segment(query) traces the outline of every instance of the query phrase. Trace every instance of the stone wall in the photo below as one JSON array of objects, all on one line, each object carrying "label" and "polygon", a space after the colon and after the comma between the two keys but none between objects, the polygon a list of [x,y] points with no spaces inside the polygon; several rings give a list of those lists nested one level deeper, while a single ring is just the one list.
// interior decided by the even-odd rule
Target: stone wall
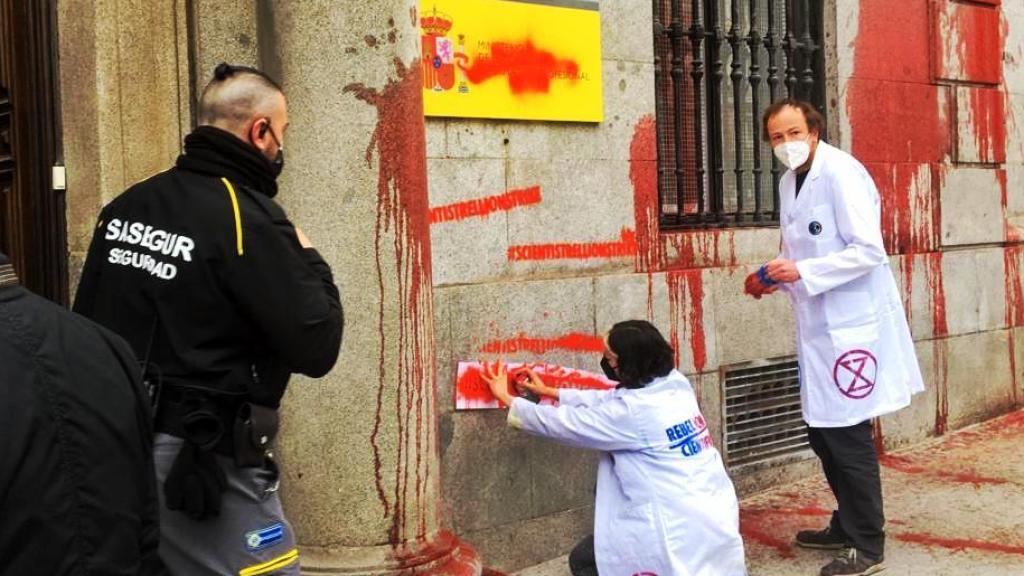
[{"label": "stone wall", "polygon": [[[455,413],[452,395],[457,361],[498,359],[481,349],[501,349],[506,360],[541,360],[597,370],[598,353],[589,345],[552,348],[549,341],[573,332],[597,336],[621,318],[651,318],[676,345],[680,369],[693,379],[714,433],[721,440],[721,367],[794,354],[794,330],[788,302],[779,296],[756,302],[741,295],[743,277],[777,253],[777,228],[661,233],[657,223],[654,80],[650,0],[601,2],[605,120],[600,125],[428,119],[426,141],[430,205],[435,207],[537,187],[540,200],[486,216],[435,223],[431,228],[440,456],[441,522],[476,546],[490,566],[509,571],[563,553],[591,528],[595,455],[530,438],[506,428],[502,411]],[[71,270],[78,271],[98,208],[129,184],[171,165],[191,121],[191,99],[219,60],[260,64],[283,76],[293,99],[293,121],[282,201],[335,267],[348,306],[350,326],[339,370],[319,384],[298,380],[289,405],[318,408],[316,419],[290,411],[282,444],[290,463],[284,491],[305,545],[373,546],[387,530],[368,441],[379,374],[362,363],[388,331],[377,323],[371,274],[346,269],[346,262],[366,263],[375,217],[364,197],[378,193],[377,165],[366,166],[365,150],[382,117],[345,85],[384,90],[400,75],[378,51],[401,10],[374,14],[370,3],[351,13],[325,3],[195,1],[190,15],[179,1],[99,0],[88,5],[65,0],[58,3],[65,154],[67,160]],[[883,229],[908,312],[928,390],[906,410],[884,419],[878,428],[888,448],[945,432],[1019,405],[1024,364],[1024,298],[1020,226],[1024,226],[1024,9],[1019,2],[931,0],[828,0],[826,25],[831,139],[866,163],[883,195]],[[814,461],[748,470],[734,479],[743,492],[817,471]],[[607,258],[549,259],[532,245],[589,245]],[[391,414],[381,429],[388,435],[400,428],[400,414]],[[402,36],[403,61],[411,61],[416,41]],[[394,464],[390,440],[383,453],[386,467]],[[382,485],[390,495],[396,481],[389,472]],[[330,466],[313,466],[318,450]],[[345,30],[345,36],[323,39],[331,30]]]},{"label": "stone wall", "polygon": [[[606,121],[600,125],[428,119],[428,161],[431,205],[437,207],[539,185],[541,201],[483,217],[435,223],[432,228],[439,356],[443,506],[447,523],[476,546],[491,565],[511,570],[567,551],[575,539],[590,531],[595,456],[531,438],[504,427],[504,412],[454,412],[452,392],[459,360],[542,360],[597,370],[598,353],[582,349],[552,347],[544,342],[572,332],[599,335],[619,319],[650,318],[676,344],[680,369],[694,380],[713,431],[721,439],[721,369],[725,366],[795,354],[794,328],[787,300],[778,297],[755,301],[741,295],[743,277],[777,253],[777,228],[662,233],[658,230],[653,146],[654,82],[650,1],[601,2]],[[1024,322],[1020,269],[1022,253],[1016,225],[1024,208],[1021,151],[1024,16],[1019,4],[868,0],[827,2],[826,33],[832,140],[865,162],[883,195],[883,229],[910,319],[928,389],[908,409],[882,419],[875,429],[888,449],[1001,413],[1019,404],[1021,344],[1016,336]],[[523,245],[591,243],[622,247],[609,258],[517,260]],[[816,471],[815,460],[742,470],[734,479],[744,493]],[[503,349],[501,356],[481,351]]]}]

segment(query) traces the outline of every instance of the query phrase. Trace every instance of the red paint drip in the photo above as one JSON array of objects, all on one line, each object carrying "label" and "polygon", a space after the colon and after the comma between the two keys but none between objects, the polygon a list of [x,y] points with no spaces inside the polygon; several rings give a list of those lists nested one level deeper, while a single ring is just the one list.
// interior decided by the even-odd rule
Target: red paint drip
[{"label": "red paint drip", "polygon": [[948,328],[942,266],[943,258],[943,252],[933,252],[926,255],[926,276],[928,288],[930,293],[934,336],[939,337],[948,336]]},{"label": "red paint drip", "polygon": [[604,349],[604,342],[601,337],[582,333],[572,333],[554,338],[534,338],[528,337],[523,333],[519,333],[515,338],[491,341],[485,344],[480,348],[480,352],[501,355],[525,352],[541,355],[555,349],[591,353],[602,353]]},{"label": "red paint drip", "polygon": [[1006,161],[1006,145],[1007,141],[1005,103],[1006,96],[1001,90],[991,89],[973,89],[969,92],[969,105],[971,125],[973,128],[980,161],[990,163],[1001,163]]},{"label": "red paint drip", "polygon": [[[735,230],[713,229],[709,230],[689,231],[662,235],[663,251],[667,253],[670,246],[673,254],[664,256],[663,268],[668,270],[701,267],[712,267],[733,266],[737,265],[737,261],[735,249]],[[723,235],[728,246],[729,253],[727,257],[722,254],[722,245]]]},{"label": "red paint drip", "polygon": [[934,252],[926,255],[926,279],[930,295],[934,335],[937,339],[933,343],[933,358],[935,367],[936,383],[936,406],[935,429],[936,435],[943,435],[948,429],[949,408],[948,391],[948,339],[948,326],[945,305],[945,297],[942,266],[943,252]]},{"label": "red paint drip", "polygon": [[659,238],[659,198],[657,186],[657,164],[656,125],[653,117],[647,114],[635,126],[630,148],[630,178],[633,187],[636,224],[637,247],[635,269],[639,272],[650,272],[659,268],[663,255]]},{"label": "red paint drip", "polygon": [[1005,309],[1005,323],[1008,328],[1008,352],[1011,370],[1012,397],[1014,406],[1020,406],[1020,392],[1017,371],[1015,336],[1016,332],[1015,328],[1024,327],[1024,285],[1022,285],[1021,264],[1024,259],[1024,246],[1018,245],[1004,247],[1004,281],[1006,298]]},{"label": "red paint drip", "polygon": [[989,552],[995,552],[1007,554],[1024,555],[1024,546],[1007,544],[970,539],[945,538],[923,533],[904,533],[895,535],[900,541],[922,545],[928,547],[935,547],[960,551],[973,550]]},{"label": "red paint drip", "polygon": [[552,80],[558,78],[568,79],[575,82],[579,75],[579,65],[573,60],[560,58],[551,52],[536,48],[531,39],[524,42],[492,42],[490,55],[481,56],[469,66],[460,65],[469,81],[474,84],[479,84],[496,77],[507,76],[509,89],[514,95],[531,94],[545,94],[549,92]]},{"label": "red paint drip", "polygon": [[516,208],[530,205],[539,204],[542,200],[540,186],[534,186],[527,188],[510,190],[502,194],[436,207],[430,209],[430,220],[432,224],[461,220],[477,217],[485,218],[493,213],[501,211],[509,211]]},{"label": "red paint drip", "polygon": [[703,278],[701,269],[667,272],[665,277],[668,289],[670,322],[670,342],[676,352],[676,364],[679,364],[680,328],[684,313],[695,370],[699,373],[703,372],[707,360],[706,341],[703,324]]},{"label": "red paint drip", "polygon": [[534,261],[567,259],[572,260],[605,259],[635,256],[637,243],[635,233],[628,229],[622,229],[619,240],[610,242],[580,243],[566,243],[523,245],[516,245],[508,247],[507,256],[509,261]]},{"label": "red paint drip", "polygon": [[903,258],[901,268],[902,277],[903,281],[902,286],[902,299],[904,311],[907,319],[908,325],[912,326],[913,312],[913,276],[915,265],[915,255],[909,254]]},{"label": "red paint drip", "polygon": [[[859,4],[859,28],[873,32],[859,36],[854,47],[854,69],[845,100],[851,125],[852,153],[866,165],[874,178],[882,200],[882,228],[886,249],[895,255],[931,251],[937,247],[938,234],[936,165],[944,161],[949,152],[949,125],[939,90],[947,89],[926,83],[931,79],[929,49],[930,11],[926,2],[892,2],[888,0],[862,0]],[[930,169],[933,186],[927,186],[924,181]],[[877,122],[882,117],[894,119],[897,124]],[[901,58],[893,59],[891,54],[900,54]]]},{"label": "red paint drip", "polygon": [[1022,287],[1021,264],[1024,259],[1024,246],[1015,245],[1004,248],[1004,280],[1006,292],[1006,300],[1005,322],[1009,328],[1024,327],[1024,285]]},{"label": "red paint drip", "polygon": [[[432,324],[433,306],[425,135],[421,91],[421,67],[417,61],[408,67],[395,58],[397,77],[378,90],[359,84],[346,85],[343,91],[377,108],[378,121],[366,152],[367,163],[372,165],[375,149],[378,164],[377,213],[374,247],[380,297],[378,312],[380,353],[378,357],[379,381],[374,426],[370,440],[374,455],[377,492],[386,516],[391,515],[392,522],[389,539],[396,546],[409,540],[407,516],[411,510],[418,518],[415,538],[422,539],[426,534],[426,490],[423,476],[428,475],[430,458],[423,459],[423,436],[431,426],[423,397],[436,389],[436,372]],[[396,451],[394,494],[390,502],[385,492],[382,471],[383,463],[379,439],[384,417],[383,389],[395,385],[394,417],[398,432]],[[385,329],[385,302],[400,310],[396,329]],[[385,351],[396,348],[398,353],[392,364],[385,356]],[[388,271],[383,263],[393,253],[395,269]],[[397,286],[389,290],[385,277],[397,278]],[[385,248],[385,238],[391,235],[391,249]],[[394,367],[394,376],[388,380],[388,367]]]},{"label": "red paint drip", "polygon": [[[950,30],[945,34],[936,35],[939,63],[946,62],[950,55],[945,53],[951,49],[956,51],[961,70],[941,70],[943,76],[979,83],[998,84],[1002,78],[1002,58],[1005,32],[1000,24],[1000,12],[997,7],[975,6],[949,2],[943,4],[949,8],[946,13]],[[946,46],[949,35],[954,36],[958,41],[956,46],[950,47]]]},{"label": "red paint drip", "polygon": [[663,253],[661,241],[659,237],[659,195],[657,187],[657,161],[656,124],[652,115],[643,116],[635,127],[630,146],[630,169],[629,173],[634,195],[634,209],[636,224],[637,248],[635,260],[635,271],[647,273],[647,320],[654,321],[653,271],[661,268]]},{"label": "red paint drip", "polygon": [[427,576],[474,576],[482,573],[482,562],[476,551],[447,531],[441,531],[428,541],[422,540],[394,547],[391,557],[397,564],[401,574],[413,574]]}]

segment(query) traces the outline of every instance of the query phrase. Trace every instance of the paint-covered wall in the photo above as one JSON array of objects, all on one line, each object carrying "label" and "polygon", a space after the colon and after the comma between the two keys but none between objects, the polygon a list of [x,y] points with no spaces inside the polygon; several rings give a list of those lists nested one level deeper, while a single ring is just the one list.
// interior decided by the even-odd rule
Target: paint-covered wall
[{"label": "paint-covered wall", "polygon": [[[439,370],[443,505],[446,523],[478,548],[491,565],[509,570],[566,552],[576,538],[590,531],[595,456],[524,436],[505,427],[503,411],[455,412],[452,392],[459,360],[543,360],[597,371],[601,333],[617,320],[650,317],[673,342],[681,369],[693,379],[714,432],[721,439],[721,366],[795,354],[794,329],[787,301],[780,296],[757,301],[741,295],[744,276],[778,252],[777,228],[663,234],[658,230],[651,1],[645,0],[602,2],[605,122],[599,125],[428,119],[427,132]],[[832,139],[867,165],[883,197],[883,231],[910,318],[928,388],[909,408],[876,424],[879,446],[890,448],[974,422],[1018,405],[1024,320],[1020,269],[1023,251],[1016,225],[1024,214],[1024,137],[1016,119],[1024,113],[1024,8],[1018,3],[911,0],[833,0],[828,3],[826,31]],[[744,471],[735,478],[743,492],[816,471],[814,460]]]}]

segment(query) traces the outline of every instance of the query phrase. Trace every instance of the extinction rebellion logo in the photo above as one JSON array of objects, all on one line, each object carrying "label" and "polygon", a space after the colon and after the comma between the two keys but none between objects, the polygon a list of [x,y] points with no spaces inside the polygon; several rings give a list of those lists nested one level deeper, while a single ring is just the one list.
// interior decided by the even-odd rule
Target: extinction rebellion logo
[{"label": "extinction rebellion logo", "polygon": [[835,363],[833,373],[834,381],[840,392],[845,396],[852,399],[862,399],[867,397],[874,391],[877,375],[877,361],[873,354],[866,350],[857,349],[848,351],[840,356]]}]

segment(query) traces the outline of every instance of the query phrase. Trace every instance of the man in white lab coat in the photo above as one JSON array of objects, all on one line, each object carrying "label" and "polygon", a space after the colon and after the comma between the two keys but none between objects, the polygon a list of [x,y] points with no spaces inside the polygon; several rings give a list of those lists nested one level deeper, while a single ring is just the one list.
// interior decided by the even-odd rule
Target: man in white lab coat
[{"label": "man in white lab coat", "polygon": [[884,569],[884,520],[877,451],[873,442],[870,419],[907,407],[913,394],[924,388],[905,314],[883,244],[880,223],[880,198],[870,175],[855,158],[819,139],[823,118],[809,103],[786,99],[769,107],[764,113],[764,137],[772,144],[776,156],[788,169],[780,180],[780,223],[783,253],[746,279],[746,291],[757,298],[781,289],[790,296],[796,322],[802,405],[811,446],[819,458],[838,505],[829,526],[822,531],[801,531],[794,542],[801,547],[843,550],[837,557],[821,569],[820,576],[872,575]]}]

